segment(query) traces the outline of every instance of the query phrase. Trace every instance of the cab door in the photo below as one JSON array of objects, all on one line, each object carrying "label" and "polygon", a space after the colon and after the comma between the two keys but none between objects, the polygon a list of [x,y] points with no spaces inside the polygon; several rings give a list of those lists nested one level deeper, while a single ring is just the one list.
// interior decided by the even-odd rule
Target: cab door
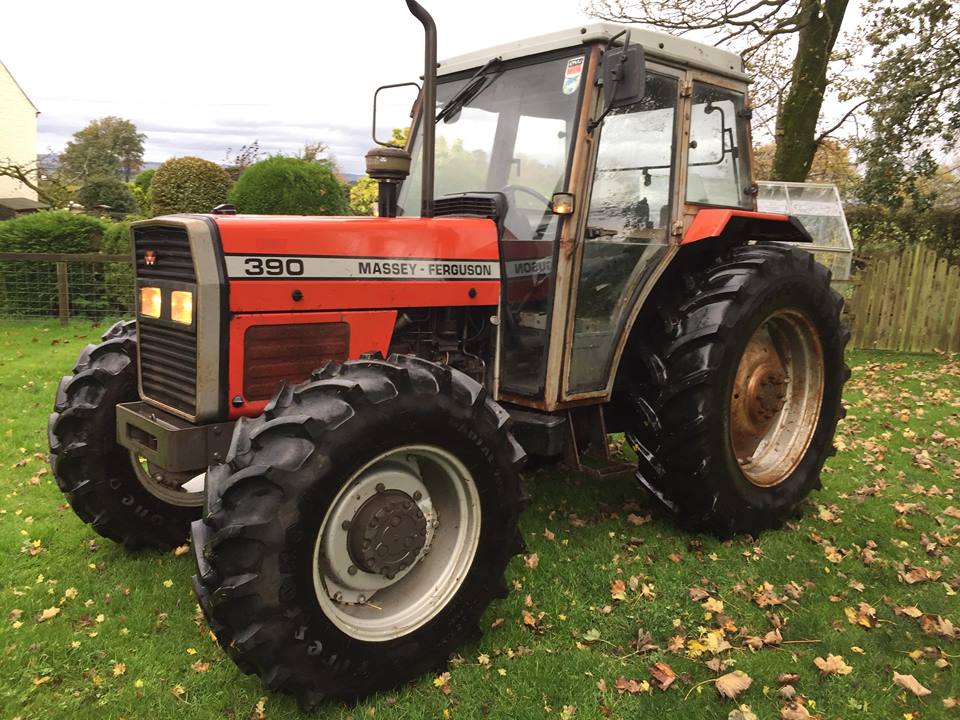
[{"label": "cab door", "polygon": [[612,109],[597,132],[599,136],[593,167],[593,181],[573,275],[572,304],[575,313],[567,328],[563,401],[605,395],[613,372],[612,365],[621,336],[641,295],[666,266],[678,246],[671,232],[678,202],[676,172],[682,112],[680,94],[684,73],[680,70],[648,63],[644,97],[632,105]]}]

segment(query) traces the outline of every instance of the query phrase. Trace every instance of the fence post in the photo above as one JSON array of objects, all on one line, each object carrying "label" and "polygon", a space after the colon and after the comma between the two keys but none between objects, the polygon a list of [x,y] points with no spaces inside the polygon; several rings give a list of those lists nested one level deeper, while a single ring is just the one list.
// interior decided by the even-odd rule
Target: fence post
[{"label": "fence post", "polygon": [[59,317],[62,324],[66,324],[69,319],[69,290],[68,271],[67,262],[56,262]]}]

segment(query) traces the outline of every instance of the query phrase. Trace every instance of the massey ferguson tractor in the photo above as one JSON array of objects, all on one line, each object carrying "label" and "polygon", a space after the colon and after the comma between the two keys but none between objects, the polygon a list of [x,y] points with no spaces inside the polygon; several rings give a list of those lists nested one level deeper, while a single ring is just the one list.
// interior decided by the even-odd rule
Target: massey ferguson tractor
[{"label": "massey ferguson tractor", "polygon": [[77,515],[100,534],[130,548],[179,546],[192,532],[196,594],[211,629],[240,668],[311,705],[323,698],[357,698],[413,678],[442,664],[475,629],[488,603],[508,592],[502,575],[511,556],[524,549],[517,522],[526,499],[517,470],[526,456],[580,466],[587,454],[606,460],[608,433],[623,433],[638,457],[637,478],[681,523],[721,534],[752,533],[780,526],[818,483],[841,410],[846,333],[828,270],[791,244],[810,240],[794,217],[756,212],[746,78],[739,56],[688,40],[604,23],[524,40],[436,64],[436,26],[418,2],[405,0],[426,31],[425,67],[407,148],[380,147],[367,154],[368,174],[380,182],[379,217],[244,216],[223,205],[206,215],[171,215],[133,224],[137,318],[111,327],[99,345],[87,347],[58,389],[48,433],[55,477]]}]

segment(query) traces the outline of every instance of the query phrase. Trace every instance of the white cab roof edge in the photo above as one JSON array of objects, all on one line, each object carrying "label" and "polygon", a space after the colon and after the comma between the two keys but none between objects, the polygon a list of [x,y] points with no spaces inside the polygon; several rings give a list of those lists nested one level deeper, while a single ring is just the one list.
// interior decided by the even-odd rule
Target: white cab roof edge
[{"label": "white cab roof edge", "polygon": [[631,43],[642,45],[648,58],[691,66],[731,77],[738,80],[750,81],[743,71],[743,63],[741,57],[735,53],[684,38],[655,32],[638,27],[609,23],[596,23],[524,39],[454,57],[439,63],[438,75],[444,75],[480,67],[492,57],[500,57],[505,60],[596,42],[605,42],[623,30],[629,29],[631,33]]}]

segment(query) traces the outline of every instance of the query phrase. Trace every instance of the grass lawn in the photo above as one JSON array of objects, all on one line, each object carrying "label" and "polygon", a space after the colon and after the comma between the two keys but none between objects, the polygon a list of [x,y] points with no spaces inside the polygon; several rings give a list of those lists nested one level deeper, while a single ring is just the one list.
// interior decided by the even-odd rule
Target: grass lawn
[{"label": "grass lawn", "polygon": [[[941,357],[850,353],[854,374],[845,397],[850,411],[838,438],[839,452],[823,475],[824,489],[804,504],[802,516],[782,531],[726,542],[680,531],[655,513],[649,520],[651,501],[629,476],[599,482],[561,469],[542,469],[527,476],[535,502],[520,521],[530,554],[510,563],[511,596],[488,609],[482,639],[463,647],[448,672],[353,706],[330,705],[317,712],[320,718],[724,718],[744,704],[737,717],[779,718],[960,718],[950,699],[960,697],[960,639],[948,619],[960,625],[960,442],[960,362]],[[211,640],[195,605],[189,581],[193,568],[190,554],[126,554],[82,524],[65,503],[47,469],[45,428],[58,378],[69,371],[78,352],[106,328],[87,325],[20,324],[0,322],[0,541],[4,555],[0,584],[0,718],[290,718],[299,714],[291,698],[268,693],[256,678],[242,675]],[[735,700],[719,696],[715,679],[740,670],[753,681]],[[846,674],[822,673],[815,661],[833,654],[852,669]],[[677,677],[665,691],[658,688],[649,668],[663,662]],[[777,677],[783,672],[797,675],[789,682],[802,702],[787,706]],[[920,698],[894,681],[894,673],[912,676],[931,693]]]}]

